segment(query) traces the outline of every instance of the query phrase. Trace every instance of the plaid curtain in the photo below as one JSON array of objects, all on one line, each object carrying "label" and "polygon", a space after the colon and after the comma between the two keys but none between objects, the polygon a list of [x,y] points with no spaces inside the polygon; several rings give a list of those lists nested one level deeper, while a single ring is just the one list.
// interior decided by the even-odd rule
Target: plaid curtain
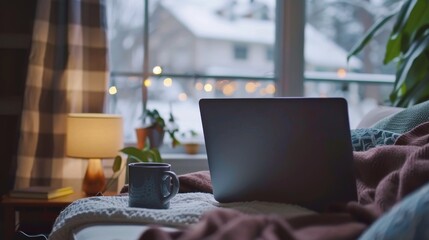
[{"label": "plaid curtain", "polygon": [[108,77],[105,3],[101,0],[38,0],[32,40],[32,44],[25,93],[15,183],[15,188],[33,185],[67,185],[80,186],[86,168],[85,161],[65,158],[65,128],[67,113],[74,112],[103,112]]}]

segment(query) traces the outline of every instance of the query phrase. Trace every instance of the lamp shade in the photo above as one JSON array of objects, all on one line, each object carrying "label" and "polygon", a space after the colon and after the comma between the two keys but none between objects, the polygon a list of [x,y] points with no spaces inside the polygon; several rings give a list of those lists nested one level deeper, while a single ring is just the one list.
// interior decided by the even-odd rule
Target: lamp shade
[{"label": "lamp shade", "polygon": [[73,113],[68,115],[67,122],[66,147],[66,154],[68,157],[83,158],[112,158],[117,155],[123,144],[123,121],[120,115],[89,113]]}]

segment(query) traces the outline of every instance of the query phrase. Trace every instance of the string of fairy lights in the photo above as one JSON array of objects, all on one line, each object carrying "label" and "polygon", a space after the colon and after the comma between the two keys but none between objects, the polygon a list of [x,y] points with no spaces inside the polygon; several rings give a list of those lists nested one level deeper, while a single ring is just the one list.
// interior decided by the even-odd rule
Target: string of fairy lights
[{"label": "string of fairy lights", "polygon": [[[203,92],[210,93],[215,90],[219,90],[223,95],[227,97],[232,96],[241,88],[243,88],[246,94],[257,94],[260,96],[273,96],[276,91],[275,84],[271,82],[267,82],[261,83],[261,81],[242,81],[220,80],[216,80],[210,79],[203,81],[196,81],[194,85],[195,90],[199,92]],[[167,77],[162,80],[164,87],[169,88],[173,86],[174,79],[170,77]],[[162,66],[154,66],[151,72],[155,75],[161,75],[163,71]],[[347,71],[343,68],[337,69],[337,75],[339,78],[343,78],[347,75]],[[110,95],[115,95],[119,92],[117,86],[111,85],[108,91]],[[180,92],[177,97],[179,101],[185,101],[188,99],[188,95],[184,92]],[[150,89],[153,83],[151,78],[148,78],[143,81],[144,86]]]},{"label": "string of fairy lights", "polygon": [[[238,81],[224,80],[214,80],[211,79],[203,81],[196,81],[194,85],[195,90],[199,92],[203,92],[210,93],[218,89],[224,96],[231,96],[244,85],[243,87],[245,92],[248,94],[254,94],[258,93],[263,96],[266,95],[273,95],[276,91],[274,83],[267,83],[263,84],[258,81],[247,81],[243,83],[239,83]],[[173,78],[167,77],[162,80],[164,87],[168,88],[173,86]],[[163,71],[162,66],[155,66],[152,70],[153,75],[161,75]],[[110,95],[114,95],[118,93],[118,87],[115,85],[111,85],[108,91]],[[188,99],[188,95],[184,92],[180,92],[177,97],[179,101],[185,101]],[[143,81],[143,83],[146,87],[150,89],[153,84],[152,79],[148,78]]]}]

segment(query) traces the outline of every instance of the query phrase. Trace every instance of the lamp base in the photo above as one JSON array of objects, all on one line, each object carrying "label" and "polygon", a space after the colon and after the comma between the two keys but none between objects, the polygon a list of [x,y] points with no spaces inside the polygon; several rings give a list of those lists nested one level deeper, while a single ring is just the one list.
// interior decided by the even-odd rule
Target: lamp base
[{"label": "lamp base", "polygon": [[82,185],[82,189],[86,194],[88,196],[94,196],[98,194],[98,193],[102,193],[106,184],[106,180],[104,174],[103,168],[101,163],[101,159],[89,159],[87,168],[84,179]]}]

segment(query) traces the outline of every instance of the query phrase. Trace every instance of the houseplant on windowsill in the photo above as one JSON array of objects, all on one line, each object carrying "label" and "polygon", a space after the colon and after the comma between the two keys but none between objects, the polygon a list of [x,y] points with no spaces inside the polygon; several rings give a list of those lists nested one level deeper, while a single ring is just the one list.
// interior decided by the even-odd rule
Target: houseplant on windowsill
[{"label": "houseplant on windowsill", "polygon": [[396,73],[394,87],[390,95],[390,100],[393,106],[400,107],[406,107],[429,100],[429,2],[426,0],[405,0],[398,10],[383,18],[377,22],[369,29],[365,35],[350,51],[348,55],[348,59],[362,51],[362,50],[371,40],[387,23],[396,19],[390,34],[386,47],[386,51],[383,63],[388,64],[392,62],[396,62]]},{"label": "houseplant on windowsill", "polygon": [[196,131],[192,130],[188,130],[190,131],[183,132],[179,135],[180,137],[180,143],[184,148],[185,152],[188,154],[194,154],[198,153],[201,144],[201,140],[199,139],[199,135]]},{"label": "houseplant on windowsill", "polygon": [[174,117],[171,112],[167,123],[164,119],[156,109],[152,110],[146,109],[143,118],[143,126],[136,128],[137,142],[137,149],[144,149],[148,141],[150,148],[159,148],[163,143],[165,132],[169,135],[172,141],[172,147],[176,147],[180,143],[176,137],[176,133],[179,131],[175,121]]}]

